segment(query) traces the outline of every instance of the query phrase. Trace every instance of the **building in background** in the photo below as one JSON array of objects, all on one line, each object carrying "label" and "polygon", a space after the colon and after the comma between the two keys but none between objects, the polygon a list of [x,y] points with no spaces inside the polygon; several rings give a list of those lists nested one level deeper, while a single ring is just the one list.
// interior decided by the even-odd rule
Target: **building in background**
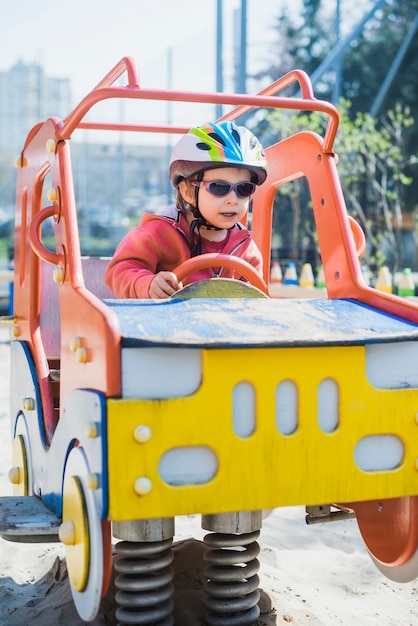
[{"label": "building in background", "polygon": [[68,78],[51,78],[46,76],[43,69],[39,64],[33,63],[27,64],[19,60],[10,70],[0,72],[0,151],[3,156],[15,156],[19,153],[29,131],[36,123],[51,116],[65,116],[72,107],[70,82]]},{"label": "building in background", "polygon": [[[121,136],[102,136],[87,132],[74,138],[71,144],[75,192],[80,222],[81,245],[89,249],[94,246],[96,240],[107,249],[114,248],[131,225],[136,225],[144,211],[156,212],[170,201],[171,190],[168,177],[168,160],[167,145],[125,145]],[[16,172],[13,160],[21,151],[28,133],[35,125],[51,116],[65,118],[73,107],[69,78],[48,78],[40,64],[18,61],[9,71],[0,71],[0,238],[11,237],[14,223],[15,181]]]}]

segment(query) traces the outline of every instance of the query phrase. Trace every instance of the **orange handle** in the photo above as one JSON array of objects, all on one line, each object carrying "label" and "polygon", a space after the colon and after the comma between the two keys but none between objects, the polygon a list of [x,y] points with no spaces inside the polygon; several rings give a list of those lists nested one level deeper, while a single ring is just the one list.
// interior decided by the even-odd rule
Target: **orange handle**
[{"label": "orange handle", "polygon": [[31,222],[29,229],[29,238],[30,244],[34,252],[43,260],[53,265],[59,265],[60,257],[46,248],[41,242],[40,237],[42,223],[47,219],[55,215],[57,210],[55,205],[51,205],[51,206],[41,209],[34,217]]},{"label": "orange handle", "polygon": [[359,259],[363,256],[366,248],[366,239],[363,231],[361,227],[352,216],[348,216],[351,230],[353,235],[356,247],[357,255]]}]

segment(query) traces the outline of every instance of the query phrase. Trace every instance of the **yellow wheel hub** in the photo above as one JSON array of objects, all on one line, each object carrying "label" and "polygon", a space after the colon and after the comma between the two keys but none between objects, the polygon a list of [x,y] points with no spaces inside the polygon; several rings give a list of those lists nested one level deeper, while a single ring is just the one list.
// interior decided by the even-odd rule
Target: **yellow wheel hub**
[{"label": "yellow wheel hub", "polygon": [[66,480],[64,486],[62,523],[59,534],[61,541],[66,545],[66,556],[68,573],[71,584],[74,589],[79,592],[83,592],[87,585],[90,566],[90,544],[88,515],[82,483],[78,476],[69,476]]},{"label": "yellow wheel hub", "polygon": [[28,466],[26,449],[23,435],[18,435],[14,438],[12,452],[12,467],[9,472],[9,479],[13,486],[13,496],[27,496],[29,491]]}]

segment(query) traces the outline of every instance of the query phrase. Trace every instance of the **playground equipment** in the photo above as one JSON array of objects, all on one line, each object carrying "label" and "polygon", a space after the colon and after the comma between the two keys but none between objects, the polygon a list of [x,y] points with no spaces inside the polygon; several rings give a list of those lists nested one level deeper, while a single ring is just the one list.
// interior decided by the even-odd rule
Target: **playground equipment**
[{"label": "playground equipment", "polygon": [[[307,74],[296,69],[257,95],[183,92],[140,88],[134,62],[128,57],[119,62],[64,120],[49,118],[31,130],[18,161],[11,364],[11,417],[14,459],[9,473],[15,495],[1,498],[0,535],[14,541],[62,541],[65,545],[69,578],[76,609],[83,620],[92,622],[108,589],[112,568],[112,537],[120,540],[115,547],[117,619],[123,624],[172,624],[171,548],[176,515],[201,514],[208,550],[204,584],[207,600],[206,624],[252,624],[258,619],[258,542],[264,509],[305,504],[309,523],[355,515],[370,556],[383,575],[400,582],[418,577],[418,307],[414,302],[367,286],[359,262],[365,244],[361,228],[347,214],[337,173],[333,144],[339,120],[336,108],[315,98]],[[253,194],[252,233],[264,257],[264,281],[235,257],[203,254],[177,269],[180,280],[200,264],[235,266],[250,283],[217,278],[190,286],[170,300],[115,300],[102,283],[105,259],[81,257],[70,156],[71,135],[77,128],[175,134],[187,132],[188,128],[84,121],[96,104],[112,97],[143,101],[168,101],[233,105],[223,119],[235,120],[252,109],[273,108],[321,112],[329,118],[324,138],[310,132],[300,132],[266,148],[269,164],[268,181]],[[326,299],[276,299],[268,297],[273,200],[279,186],[302,175],[308,180],[328,294]],[[41,226],[50,216],[54,219],[55,251],[44,246]],[[283,97],[280,92],[293,83],[299,84],[301,97]],[[115,84],[123,75],[128,77],[125,86]]]}]

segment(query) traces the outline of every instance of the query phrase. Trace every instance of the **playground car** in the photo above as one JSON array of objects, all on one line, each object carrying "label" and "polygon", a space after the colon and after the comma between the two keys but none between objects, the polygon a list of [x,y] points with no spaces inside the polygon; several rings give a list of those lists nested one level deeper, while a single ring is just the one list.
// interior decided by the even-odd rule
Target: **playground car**
[{"label": "playground car", "polygon": [[[418,468],[417,464],[418,404],[418,307],[414,301],[373,289],[363,279],[359,259],[365,246],[362,230],[347,214],[332,147],[340,119],[334,105],[315,99],[308,76],[300,70],[291,72],[257,95],[182,92],[140,88],[135,63],[125,57],[65,119],[52,118],[40,123],[30,132],[18,160],[11,363],[11,421],[13,437],[13,466],[9,472],[15,495],[1,498],[0,535],[14,541],[62,541],[65,545],[70,584],[76,609],[83,620],[92,621],[108,588],[113,564],[111,542],[116,537],[117,619],[124,624],[172,624],[171,548],[175,516],[201,513],[208,549],[204,586],[207,597],[206,624],[253,624],[258,618],[257,542],[265,509],[301,504],[307,507],[308,522],[355,515],[367,549],[382,574],[396,581],[410,581],[418,575]],[[264,280],[235,256],[203,255],[176,269],[180,280],[200,264],[237,267],[251,284],[221,278],[194,284],[169,300],[116,300],[102,282],[107,259],[81,257],[70,153],[71,136],[77,128],[123,130],[123,125],[84,121],[96,104],[108,98],[155,101],[228,104],[234,107],[222,118],[232,120],[259,108],[319,111],[329,117],[325,137],[302,131],[266,148],[269,164],[268,180],[254,193],[251,229],[264,258]],[[328,295],[326,299],[282,299],[269,297],[272,209],[278,187],[302,175],[308,180]],[[42,222],[54,218],[55,250],[46,247],[42,239]],[[138,125],[125,130],[184,134],[189,128]],[[282,97],[281,92],[294,82],[300,86],[301,97]],[[126,85],[119,85],[119,78],[126,75]]]}]

